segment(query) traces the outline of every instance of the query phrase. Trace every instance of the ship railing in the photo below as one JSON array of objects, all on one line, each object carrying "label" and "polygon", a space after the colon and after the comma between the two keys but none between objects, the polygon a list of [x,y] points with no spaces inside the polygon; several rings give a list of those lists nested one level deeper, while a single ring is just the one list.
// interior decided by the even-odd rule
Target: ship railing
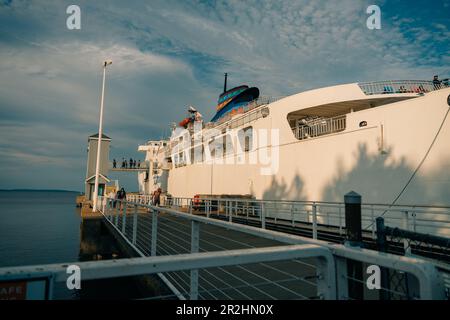
[{"label": "ship railing", "polygon": [[[173,292],[165,296],[150,297],[150,299],[176,298],[185,299],[335,299],[341,300],[358,299],[446,299],[440,266],[430,261],[415,257],[402,257],[351,246],[327,242],[237,223],[210,218],[167,207],[160,207],[100,197],[101,209],[107,229],[137,254],[138,258],[99,261],[5,268],[0,269],[0,281],[14,282],[49,278],[51,294],[55,282],[67,283],[72,274],[67,272],[69,265],[79,266],[82,281],[89,280],[157,274]],[[374,278],[381,277],[380,281],[369,282],[366,274],[378,269],[386,270],[390,276],[388,282],[379,271]],[[397,275],[402,279],[393,279],[393,275]]]},{"label": "ship railing", "polygon": [[344,131],[346,127],[346,115],[342,115],[336,117],[315,119],[312,121],[305,124],[299,125],[296,126],[292,129],[297,139],[301,140],[339,132]]},{"label": "ship railing", "polygon": [[[225,115],[217,121],[207,125],[207,128],[217,128],[225,124],[233,128],[242,125],[251,121],[253,121],[262,117],[260,110],[253,110],[261,106],[267,105],[283,98],[282,96],[277,97],[267,96],[263,96],[254,100],[241,108],[244,110],[238,116],[230,114]],[[238,125],[239,121],[244,122]]]},{"label": "ship railing", "polygon": [[391,94],[414,93],[425,93],[449,87],[448,79],[445,81],[437,82],[422,80],[392,80],[388,81],[368,82],[357,83],[361,89],[366,95],[383,94]]},{"label": "ship railing", "polygon": [[[172,197],[166,204],[180,210],[203,213],[207,215],[215,214],[223,218],[230,219],[241,217],[259,220],[262,227],[269,221],[273,223],[279,223],[295,227],[299,224],[311,224],[312,228],[310,236],[315,239],[321,232],[320,228],[327,226],[335,229],[340,236],[345,234],[345,202],[303,201],[263,200],[240,198],[231,198],[209,197],[205,196],[200,198],[186,198]],[[444,206],[375,204],[362,203],[362,228],[372,239],[376,239],[376,218],[384,216],[387,226],[398,227],[416,232],[432,234],[445,237],[450,237],[450,206]]]},{"label": "ship railing", "polygon": [[108,164],[109,170],[128,170],[132,171],[139,170],[145,170],[149,169],[149,164],[146,162],[142,162],[138,165],[137,163],[136,166],[130,166],[128,163],[126,167],[122,167],[122,164],[117,162],[115,168],[112,161]]}]

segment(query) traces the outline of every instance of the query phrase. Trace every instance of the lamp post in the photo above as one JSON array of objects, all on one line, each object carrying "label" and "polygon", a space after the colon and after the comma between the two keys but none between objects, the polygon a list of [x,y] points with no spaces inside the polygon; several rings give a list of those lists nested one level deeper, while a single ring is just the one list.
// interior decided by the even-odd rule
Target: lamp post
[{"label": "lamp post", "polygon": [[102,89],[100,109],[99,124],[98,139],[96,159],[96,163],[95,182],[94,189],[93,208],[93,212],[97,211],[98,192],[99,182],[99,169],[100,163],[101,143],[102,139],[103,115],[104,100],[105,88],[106,66],[113,64],[111,60],[107,60],[103,62],[103,74]]}]

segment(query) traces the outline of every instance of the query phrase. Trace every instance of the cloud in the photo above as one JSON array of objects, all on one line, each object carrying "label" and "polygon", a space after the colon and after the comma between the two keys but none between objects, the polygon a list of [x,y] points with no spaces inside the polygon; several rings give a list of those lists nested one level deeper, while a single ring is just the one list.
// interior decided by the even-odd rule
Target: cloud
[{"label": "cloud", "polygon": [[[81,189],[83,179],[87,136],[97,130],[102,60],[112,58],[113,65],[108,67],[105,108],[105,130],[113,139],[111,157],[143,157],[135,151],[138,144],[167,135],[170,123],[180,121],[185,115],[186,105],[195,105],[206,118],[213,116],[215,102],[222,88],[223,72],[229,72],[229,86],[245,83],[260,87],[262,94],[278,96],[296,93],[307,89],[348,82],[410,78],[427,78],[447,71],[450,60],[448,1],[438,1],[424,5],[378,1],[382,11],[382,29],[373,31],[366,28],[368,1],[305,1],[297,0],[275,1],[179,1],[173,0],[96,2],[83,0],[78,1],[82,16],[82,30],[70,31],[66,28],[66,9],[70,1],[47,1],[44,5],[36,0],[4,1],[0,10],[0,166],[9,166],[0,172],[0,187],[25,187],[29,184],[39,185],[44,175],[55,175],[52,179],[45,180],[48,185]],[[126,184],[131,190],[137,187],[130,177]],[[23,173],[31,170],[33,174],[27,179]]]}]

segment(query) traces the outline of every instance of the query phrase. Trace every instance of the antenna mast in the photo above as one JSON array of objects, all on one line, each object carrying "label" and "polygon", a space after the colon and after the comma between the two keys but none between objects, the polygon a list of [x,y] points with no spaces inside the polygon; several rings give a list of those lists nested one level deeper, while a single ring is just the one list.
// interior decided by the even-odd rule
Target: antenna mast
[{"label": "antenna mast", "polygon": [[227,90],[227,76],[228,74],[227,73],[223,74],[225,75],[224,84],[224,92],[228,91]]}]

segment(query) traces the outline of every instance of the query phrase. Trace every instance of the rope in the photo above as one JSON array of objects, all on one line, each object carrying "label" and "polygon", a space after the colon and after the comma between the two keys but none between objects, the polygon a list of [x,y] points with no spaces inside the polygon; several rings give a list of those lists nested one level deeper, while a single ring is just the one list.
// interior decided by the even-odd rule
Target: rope
[{"label": "rope", "polygon": [[[445,122],[450,111],[450,108],[448,108],[438,129],[431,143],[424,156],[414,171],[405,185],[397,196],[390,205],[389,208],[384,211],[379,217],[383,217],[389,210],[393,205],[395,205],[398,200],[403,194],[406,190],[421,167],[427,158],[437,139],[442,129]],[[366,230],[372,226],[375,222],[373,220],[372,223],[365,228],[363,229]]]}]

